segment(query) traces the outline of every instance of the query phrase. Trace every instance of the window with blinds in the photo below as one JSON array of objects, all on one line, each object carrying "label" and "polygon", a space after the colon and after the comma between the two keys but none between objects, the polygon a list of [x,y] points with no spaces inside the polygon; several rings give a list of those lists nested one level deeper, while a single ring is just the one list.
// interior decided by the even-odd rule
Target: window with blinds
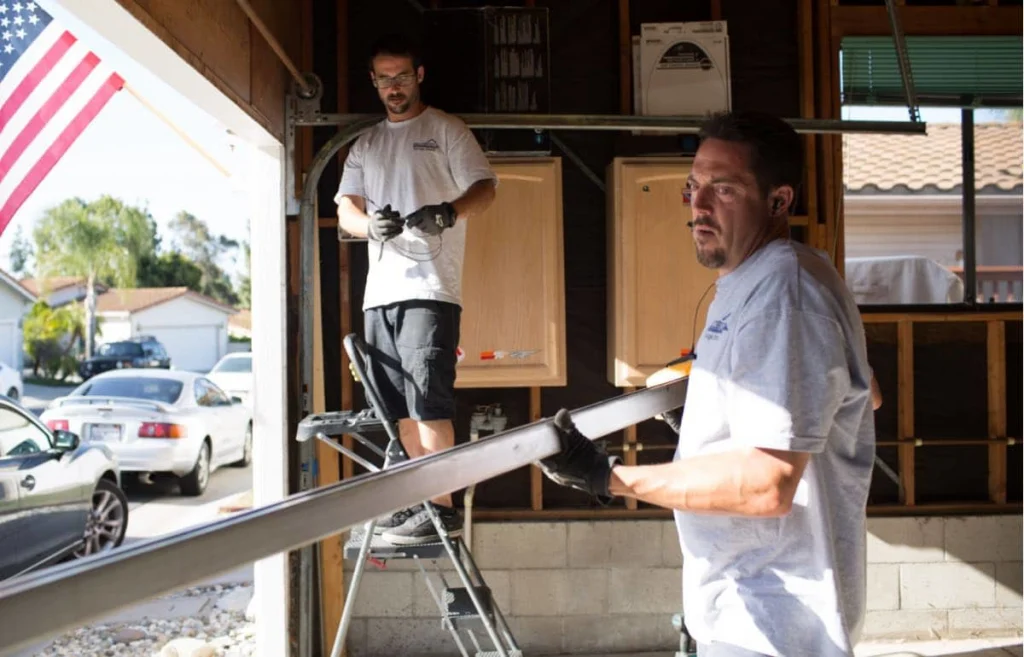
[{"label": "window with blinds", "polygon": [[[1020,107],[1022,102],[1022,38],[1018,36],[907,36],[906,42],[918,105],[961,107]],[[841,100],[844,105],[906,105],[906,100],[893,39],[889,36],[849,36],[842,39],[840,52]]]}]

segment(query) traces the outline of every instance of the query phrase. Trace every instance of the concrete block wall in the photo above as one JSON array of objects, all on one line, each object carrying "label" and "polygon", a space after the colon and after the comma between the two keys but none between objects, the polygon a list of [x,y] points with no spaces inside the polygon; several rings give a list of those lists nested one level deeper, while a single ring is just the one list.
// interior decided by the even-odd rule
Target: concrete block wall
[{"label": "concrete block wall", "polygon": [[[681,557],[672,521],[576,521],[550,522],[478,523],[473,527],[473,556],[522,649],[529,655],[580,653],[591,654],[674,650],[679,643],[670,618],[681,610]],[[1022,525],[1020,517],[998,517],[870,519],[868,540],[869,580],[865,639],[920,638],[1017,634],[1021,632],[1022,596]],[[353,657],[456,654],[450,635],[441,628],[438,610],[416,565],[410,561],[390,561],[382,571],[369,564],[357,599],[348,645]],[[438,562],[450,586],[461,585],[446,559]],[[439,583],[432,563],[424,562],[434,582]],[[489,645],[481,632],[482,648]]]}]

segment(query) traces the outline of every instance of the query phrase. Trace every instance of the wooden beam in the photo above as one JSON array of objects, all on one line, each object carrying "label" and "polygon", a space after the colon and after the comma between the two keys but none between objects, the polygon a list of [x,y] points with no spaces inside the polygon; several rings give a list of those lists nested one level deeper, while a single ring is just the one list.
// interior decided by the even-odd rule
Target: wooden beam
[{"label": "wooden beam", "polygon": [[[1007,417],[1006,326],[1003,321],[994,320],[987,323],[988,399],[988,430],[990,439],[1001,439],[1007,436]],[[988,487],[990,500],[996,503],[1005,503],[1007,499],[1007,444],[990,444],[988,450]]]},{"label": "wooden beam", "polygon": [[991,311],[985,312],[946,313],[940,312],[932,313],[914,312],[902,313],[894,312],[874,313],[868,312],[862,314],[862,322],[867,323],[898,323],[903,320],[916,321],[924,321],[936,323],[961,322],[985,322],[994,320],[1005,321],[1022,321],[1024,317],[1020,311]]},{"label": "wooden beam", "polygon": [[[827,3],[816,2],[815,25],[817,39],[815,45],[815,61],[818,67],[816,79],[817,103],[817,118],[833,118],[835,113],[834,104],[839,100],[832,95],[833,84],[832,79],[839,72],[832,69],[831,42],[829,31],[830,10],[834,8]],[[829,227],[833,223],[834,195],[834,176],[832,135],[821,135],[816,137],[820,160],[817,160],[821,176],[818,182],[819,202],[815,240],[812,245],[832,254],[828,247]]]},{"label": "wooden beam", "polygon": [[722,20],[722,0],[711,0],[711,20],[715,21]]},{"label": "wooden beam", "polygon": [[[538,466],[534,465],[531,468],[531,510],[538,511],[543,508],[543,474]],[[530,423],[536,422],[542,419],[541,387],[530,387],[529,411]]]},{"label": "wooden beam", "polygon": [[[623,459],[627,466],[633,466],[637,465],[637,450],[629,448],[637,443],[637,429],[636,425],[631,425],[624,430]],[[638,506],[637,499],[633,497],[626,497],[626,506],[628,510],[633,511],[637,510]],[[636,387],[625,387],[622,394],[628,394],[635,391]]]},{"label": "wooden beam", "polygon": [[[801,116],[805,118],[813,118],[815,114],[814,35],[813,13],[812,0],[799,0],[798,9],[798,52],[801,74],[800,80]],[[802,224],[794,224],[795,217],[791,218],[790,225],[806,225],[808,229],[808,243],[817,245],[818,237],[818,177],[816,151],[817,147],[817,139],[815,135],[803,135],[805,146],[805,160],[806,182],[805,191],[807,217],[800,217],[806,221]]]},{"label": "wooden beam", "polygon": [[633,114],[632,99],[633,94],[632,65],[632,41],[630,17],[630,7],[629,0],[618,0],[619,49],[620,71],[620,113],[624,115]]},{"label": "wooden beam", "polygon": [[[1019,36],[1022,31],[1021,27],[1024,17],[1021,7],[1001,6],[996,7],[986,6],[961,7],[953,6],[906,6],[898,8],[902,29],[907,36],[994,36],[998,35]],[[838,38],[845,36],[891,36],[891,28],[886,7],[832,6],[831,11],[831,35]]]},{"label": "wooden beam", "polygon": [[[349,63],[348,44],[348,0],[337,0],[337,31],[338,38],[337,57],[337,106],[339,112],[348,112],[349,96],[347,75]],[[351,242],[339,242],[339,314],[340,334],[335,338],[340,342],[345,336],[353,331],[351,300]],[[340,353],[341,392],[340,407],[343,411],[353,409],[354,381],[350,373],[348,354],[342,346]],[[342,460],[342,478],[347,479],[354,477],[354,462],[346,455]],[[339,150],[338,157],[339,172],[343,166],[349,150],[347,146]],[[354,437],[345,434],[342,438],[343,445],[350,450],[354,449]],[[330,227],[336,229],[338,224],[337,215],[331,218]],[[325,219],[322,218],[318,220],[323,227]]]},{"label": "wooden beam", "polygon": [[909,320],[902,320],[898,323],[897,344],[898,414],[898,440],[910,443],[899,448],[898,459],[899,476],[901,481],[900,500],[906,506],[915,506],[915,457],[912,439],[915,433],[914,402],[914,364],[913,341],[913,323]]}]

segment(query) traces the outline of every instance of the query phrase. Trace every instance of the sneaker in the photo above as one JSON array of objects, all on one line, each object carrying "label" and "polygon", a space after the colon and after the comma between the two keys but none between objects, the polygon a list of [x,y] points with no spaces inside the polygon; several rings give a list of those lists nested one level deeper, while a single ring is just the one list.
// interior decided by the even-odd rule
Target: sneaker
[{"label": "sneaker", "polygon": [[379,535],[386,531],[395,529],[401,526],[412,516],[425,510],[421,503],[415,506],[397,511],[389,516],[383,516],[377,519],[374,529],[374,534]]},{"label": "sneaker", "polygon": [[[404,523],[397,527],[386,531],[381,534],[382,539],[394,545],[414,545],[440,542],[440,538],[428,512],[424,508],[407,519]],[[463,526],[461,515],[453,508],[435,505],[434,506],[449,537],[454,538],[461,535]]]}]

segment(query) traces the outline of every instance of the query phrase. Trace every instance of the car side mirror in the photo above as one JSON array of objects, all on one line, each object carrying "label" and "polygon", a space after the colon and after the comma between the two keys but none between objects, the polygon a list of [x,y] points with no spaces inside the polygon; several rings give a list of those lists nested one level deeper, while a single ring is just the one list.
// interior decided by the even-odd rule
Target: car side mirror
[{"label": "car side mirror", "polygon": [[77,434],[68,431],[60,430],[56,430],[54,433],[56,448],[65,451],[71,451],[77,448],[80,444],[80,440]]},{"label": "car side mirror", "polygon": [[232,396],[231,399],[232,404],[239,404],[243,403],[241,398],[236,396]]}]

